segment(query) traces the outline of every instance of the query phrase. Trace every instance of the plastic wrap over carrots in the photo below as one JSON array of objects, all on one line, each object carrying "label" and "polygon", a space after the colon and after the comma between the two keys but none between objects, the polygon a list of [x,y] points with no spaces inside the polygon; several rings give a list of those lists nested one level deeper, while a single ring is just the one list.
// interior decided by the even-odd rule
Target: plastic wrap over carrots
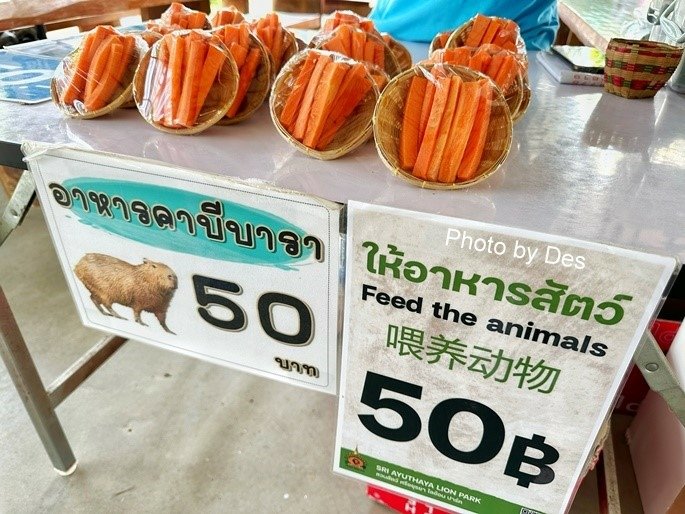
[{"label": "plastic wrap over carrots", "polygon": [[461,47],[436,50],[431,56],[430,61],[437,63],[444,63],[465,66],[489,76],[500,88],[506,96],[516,85],[517,76],[525,72],[518,59],[516,54],[495,45],[489,44],[478,47]]},{"label": "plastic wrap over carrots", "polygon": [[381,95],[374,120],[374,132],[379,153],[383,161],[397,173],[424,187],[453,188],[473,184],[496,170],[507,155],[511,142],[511,118],[501,92],[487,77],[462,67],[433,63],[418,65],[392,80]]},{"label": "plastic wrap over carrots", "polygon": [[178,29],[210,29],[211,25],[206,14],[202,12],[193,10],[186,7],[182,4],[174,1],[165,12],[161,15],[160,20],[161,25]]},{"label": "plastic wrap over carrots", "polygon": [[262,43],[251,31],[248,23],[243,23],[228,25],[216,29],[213,34],[220,39],[229,51],[234,59],[239,72],[239,83],[236,97],[226,115],[226,121],[236,122],[245,119],[251,115],[262,105],[268,94],[271,83],[271,62],[268,52]]},{"label": "plastic wrap over carrots", "polygon": [[397,75],[401,70],[396,58],[383,39],[377,35],[349,25],[343,24],[329,33],[321,34],[313,39],[311,43],[314,47],[335,52],[358,61],[374,65],[386,72],[391,77]]},{"label": "plastic wrap over carrots", "polygon": [[55,73],[52,83],[52,92],[53,100],[63,112],[72,117],[90,118],[105,114],[131,99],[131,86],[135,70],[147,48],[146,43],[139,37],[132,34],[123,35],[109,26],[99,26],[85,35],[78,49],[65,57]]},{"label": "plastic wrap over carrots", "polygon": [[453,31],[444,47],[457,47],[461,46],[476,47],[488,44],[493,44],[522,56],[526,56],[526,51],[525,42],[521,36],[518,24],[510,19],[487,16],[478,13],[477,15],[457,29]]},{"label": "plastic wrap over carrots", "polygon": [[372,20],[368,19],[348,10],[337,10],[324,18],[321,28],[321,33],[326,33],[331,32],[342,25],[346,25],[358,28],[366,32],[380,35],[377,30]]},{"label": "plastic wrap over carrots", "polygon": [[218,11],[214,13],[211,19],[211,24],[214,28],[225,25],[241,23],[245,20],[243,13],[233,6],[229,6]]},{"label": "plastic wrap over carrots", "polygon": [[252,23],[252,30],[270,53],[272,60],[272,68],[274,75],[278,73],[289,58],[297,52],[297,43],[295,37],[286,29],[281,24],[277,14],[272,12],[267,14],[262,18]]},{"label": "plastic wrap over carrots", "polygon": [[238,88],[238,72],[233,58],[219,38],[204,31],[193,30],[176,32],[166,35],[154,45],[137,70],[134,82],[134,96],[138,109],[145,119],[154,126],[166,131],[181,133],[195,133],[214,124],[224,116],[235,99]]},{"label": "plastic wrap over carrots", "polygon": [[272,118],[279,132],[298,149],[317,158],[332,159],[344,155],[366,141],[371,134],[373,112],[378,94],[378,89],[365,64],[344,57],[338,53],[309,49],[298,53],[280,73],[273,88],[270,104]]}]

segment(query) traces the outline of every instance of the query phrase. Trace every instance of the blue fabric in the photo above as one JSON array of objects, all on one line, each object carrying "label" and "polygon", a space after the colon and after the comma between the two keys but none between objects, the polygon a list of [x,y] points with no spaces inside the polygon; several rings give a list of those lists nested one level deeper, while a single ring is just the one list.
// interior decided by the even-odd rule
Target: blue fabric
[{"label": "blue fabric", "polygon": [[529,50],[537,50],[548,49],[553,42],[559,25],[556,0],[382,0],[378,0],[370,15],[379,31],[389,33],[398,40],[425,42],[430,42],[437,33],[456,28],[478,13],[490,16],[497,16],[512,19],[518,23],[523,37]]}]

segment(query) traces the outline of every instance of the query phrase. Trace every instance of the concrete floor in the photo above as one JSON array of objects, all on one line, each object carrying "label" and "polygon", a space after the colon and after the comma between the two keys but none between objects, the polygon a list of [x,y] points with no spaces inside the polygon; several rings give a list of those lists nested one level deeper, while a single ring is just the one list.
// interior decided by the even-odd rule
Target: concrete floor
[{"label": "concrete floor", "polygon": [[[0,363],[0,513],[47,512],[53,513],[148,512],[386,514],[391,511],[366,499],[364,484],[331,473],[337,398],[288,386],[130,341],[58,408],[58,414],[79,462],[75,474],[62,478],[54,472],[4,366]],[[0,250],[0,279],[45,384],[49,383],[102,336],[80,325],[39,209],[33,207],[25,221]],[[596,490],[591,479],[586,482],[572,512],[596,512]]]}]

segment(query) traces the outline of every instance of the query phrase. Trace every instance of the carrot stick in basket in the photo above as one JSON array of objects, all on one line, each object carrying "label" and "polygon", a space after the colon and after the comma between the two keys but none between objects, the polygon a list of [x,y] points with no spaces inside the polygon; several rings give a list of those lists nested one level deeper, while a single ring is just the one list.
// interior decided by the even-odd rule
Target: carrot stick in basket
[{"label": "carrot stick in basket", "polygon": [[423,101],[428,80],[424,77],[414,76],[411,82],[405,102],[402,126],[400,136],[399,151],[400,167],[408,171],[413,169],[418,154],[420,142],[419,139],[419,126]]},{"label": "carrot stick in basket", "polygon": [[504,59],[504,53],[499,53],[494,55],[493,55],[491,60],[485,73],[494,80],[498,73],[503,63]]},{"label": "carrot stick in basket", "polygon": [[237,113],[241,106],[256,72],[261,60],[261,53],[258,49],[254,48],[250,50],[250,51],[244,65],[243,66],[240,71],[239,83],[237,93],[234,101],[226,114],[227,117],[234,117]]},{"label": "carrot stick in basket", "polygon": [[307,131],[303,140],[303,144],[311,148],[315,148],[320,138],[324,128],[324,124],[329,114],[333,102],[338,92],[343,79],[349,68],[348,64],[336,62],[331,62],[326,67],[323,73],[315,94],[315,99],[312,105],[307,123]]},{"label": "carrot stick in basket", "polygon": [[364,61],[364,49],[366,41],[366,33],[361,31],[354,31],[352,34],[352,52],[351,57],[356,60],[360,61]]},{"label": "carrot stick in basket", "polygon": [[480,165],[485,146],[491,114],[492,100],[492,87],[488,81],[480,81],[480,95],[477,113],[464,156],[458,171],[458,180],[468,180],[473,178]]},{"label": "carrot stick in basket", "polygon": [[483,73],[486,71],[492,58],[489,53],[484,51],[480,51],[475,54],[470,60],[469,65],[470,68]]},{"label": "carrot stick in basket", "polygon": [[513,82],[514,82],[517,70],[517,63],[513,56],[507,54],[497,74],[493,79],[504,92],[510,87]]},{"label": "carrot stick in basket", "polygon": [[495,19],[491,19],[487,29],[483,36],[482,41],[481,39],[480,45],[492,43],[498,33],[503,25],[502,21]]},{"label": "carrot stick in basket", "polygon": [[293,131],[299,108],[309,82],[317,60],[318,54],[310,51],[297,77],[290,93],[281,112],[279,119],[281,123],[289,132]]},{"label": "carrot stick in basket", "polygon": [[479,46],[487,30],[490,23],[490,18],[482,15],[481,14],[477,14],[474,20],[470,31],[466,38],[465,46],[471,47],[475,47]]},{"label": "carrot stick in basket", "polygon": [[449,132],[448,139],[449,143],[444,153],[438,177],[438,181],[446,183],[456,182],[458,169],[463,157],[476,116],[479,104],[480,86],[479,82],[462,82],[456,109]]},{"label": "carrot stick in basket", "polygon": [[167,69],[167,85],[166,87],[170,89],[170,93],[167,106],[165,110],[165,125],[171,128],[174,124],[177,116],[178,106],[180,101],[183,82],[183,64],[184,42],[179,36],[171,36],[169,40],[170,52],[169,65]]},{"label": "carrot stick in basket", "polygon": [[313,102],[316,89],[325,68],[332,60],[330,56],[323,54],[318,58],[308,85],[303,98],[292,135],[301,142],[305,133],[310,110]]},{"label": "carrot stick in basket", "polygon": [[248,54],[249,48],[244,47],[234,42],[230,42],[229,50],[235,61],[237,67],[239,71],[244,64]]},{"label": "carrot stick in basket", "polygon": [[374,43],[374,64],[383,69],[385,68],[385,50],[383,46],[379,43]]},{"label": "carrot stick in basket", "polygon": [[438,133],[446,107],[451,87],[451,81],[449,77],[442,77],[437,79],[437,85],[435,85],[435,91],[434,98],[424,136],[422,140],[413,172],[414,176],[428,181],[428,175],[431,158],[436,145]]},{"label": "carrot stick in basket", "polygon": [[418,141],[420,146],[423,140],[431,110],[435,93],[435,79],[429,79],[427,84],[422,106],[419,124],[419,137]]},{"label": "carrot stick in basket", "polygon": [[444,112],[437,133],[435,146],[430,157],[430,161],[427,174],[427,179],[431,181],[437,181],[447,142],[452,123],[456,110],[457,102],[463,82],[460,77],[456,76],[449,77],[449,94],[446,103]]},{"label": "carrot stick in basket", "polygon": [[372,86],[366,75],[366,67],[362,64],[355,64],[348,72],[344,80],[324,127],[324,130],[317,146],[318,149],[322,149],[329,145],[334,138],[337,132],[366,96]]},{"label": "carrot stick in basket", "polygon": [[280,24],[276,26],[273,41],[273,47],[271,51],[272,56],[274,64],[276,70],[279,70],[281,62],[283,51],[283,29]]},{"label": "carrot stick in basket", "polygon": [[197,116],[201,112],[202,108],[216,77],[220,70],[225,60],[225,55],[215,45],[209,45],[206,58],[202,68],[195,107],[195,115]]},{"label": "carrot stick in basket", "polygon": [[100,45],[96,51],[87,73],[85,88],[84,100],[87,101],[91,98],[95,89],[102,79],[108,62],[111,49],[111,43],[115,40],[115,36],[109,35]]},{"label": "carrot stick in basket", "polygon": [[207,43],[201,39],[195,40],[191,40],[187,36],[187,60],[181,95],[176,118],[176,123],[189,128],[195,124],[197,113],[195,108],[199,90],[201,75],[207,49]]},{"label": "carrot stick in basket", "polygon": [[118,82],[116,78],[120,67],[123,56],[123,45],[118,42],[113,42],[110,46],[110,50],[106,67],[97,85],[90,96],[85,99],[85,106],[87,110],[92,111],[102,108],[107,104],[116,89]]},{"label": "carrot stick in basket", "polygon": [[86,88],[88,72],[93,54],[93,46],[96,42],[95,33],[91,32],[85,37],[69,83],[63,92],[62,97],[62,103],[69,105],[78,99],[83,99]]},{"label": "carrot stick in basket", "polygon": [[375,63],[375,47],[373,41],[366,40],[364,48],[364,61],[373,64]]}]

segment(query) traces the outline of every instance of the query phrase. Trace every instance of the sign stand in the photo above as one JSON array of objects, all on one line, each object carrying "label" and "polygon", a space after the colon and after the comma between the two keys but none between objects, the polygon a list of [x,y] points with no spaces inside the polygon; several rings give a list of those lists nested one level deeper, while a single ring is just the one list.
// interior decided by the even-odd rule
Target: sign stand
[{"label": "sign stand", "polygon": [[[75,390],[128,340],[122,337],[107,337],[98,343],[82,356],[46,389],[40,377],[3,291],[0,286],[0,355],[19,394],[56,471],[65,476],[74,472],[77,462],[54,409]],[[664,355],[648,330],[643,337],[641,348],[635,356],[634,361],[641,371],[651,389],[661,395],[685,427],[685,395]],[[0,247],[9,235],[23,220],[35,196],[35,188],[30,173],[23,173],[15,191],[0,219]]]}]

